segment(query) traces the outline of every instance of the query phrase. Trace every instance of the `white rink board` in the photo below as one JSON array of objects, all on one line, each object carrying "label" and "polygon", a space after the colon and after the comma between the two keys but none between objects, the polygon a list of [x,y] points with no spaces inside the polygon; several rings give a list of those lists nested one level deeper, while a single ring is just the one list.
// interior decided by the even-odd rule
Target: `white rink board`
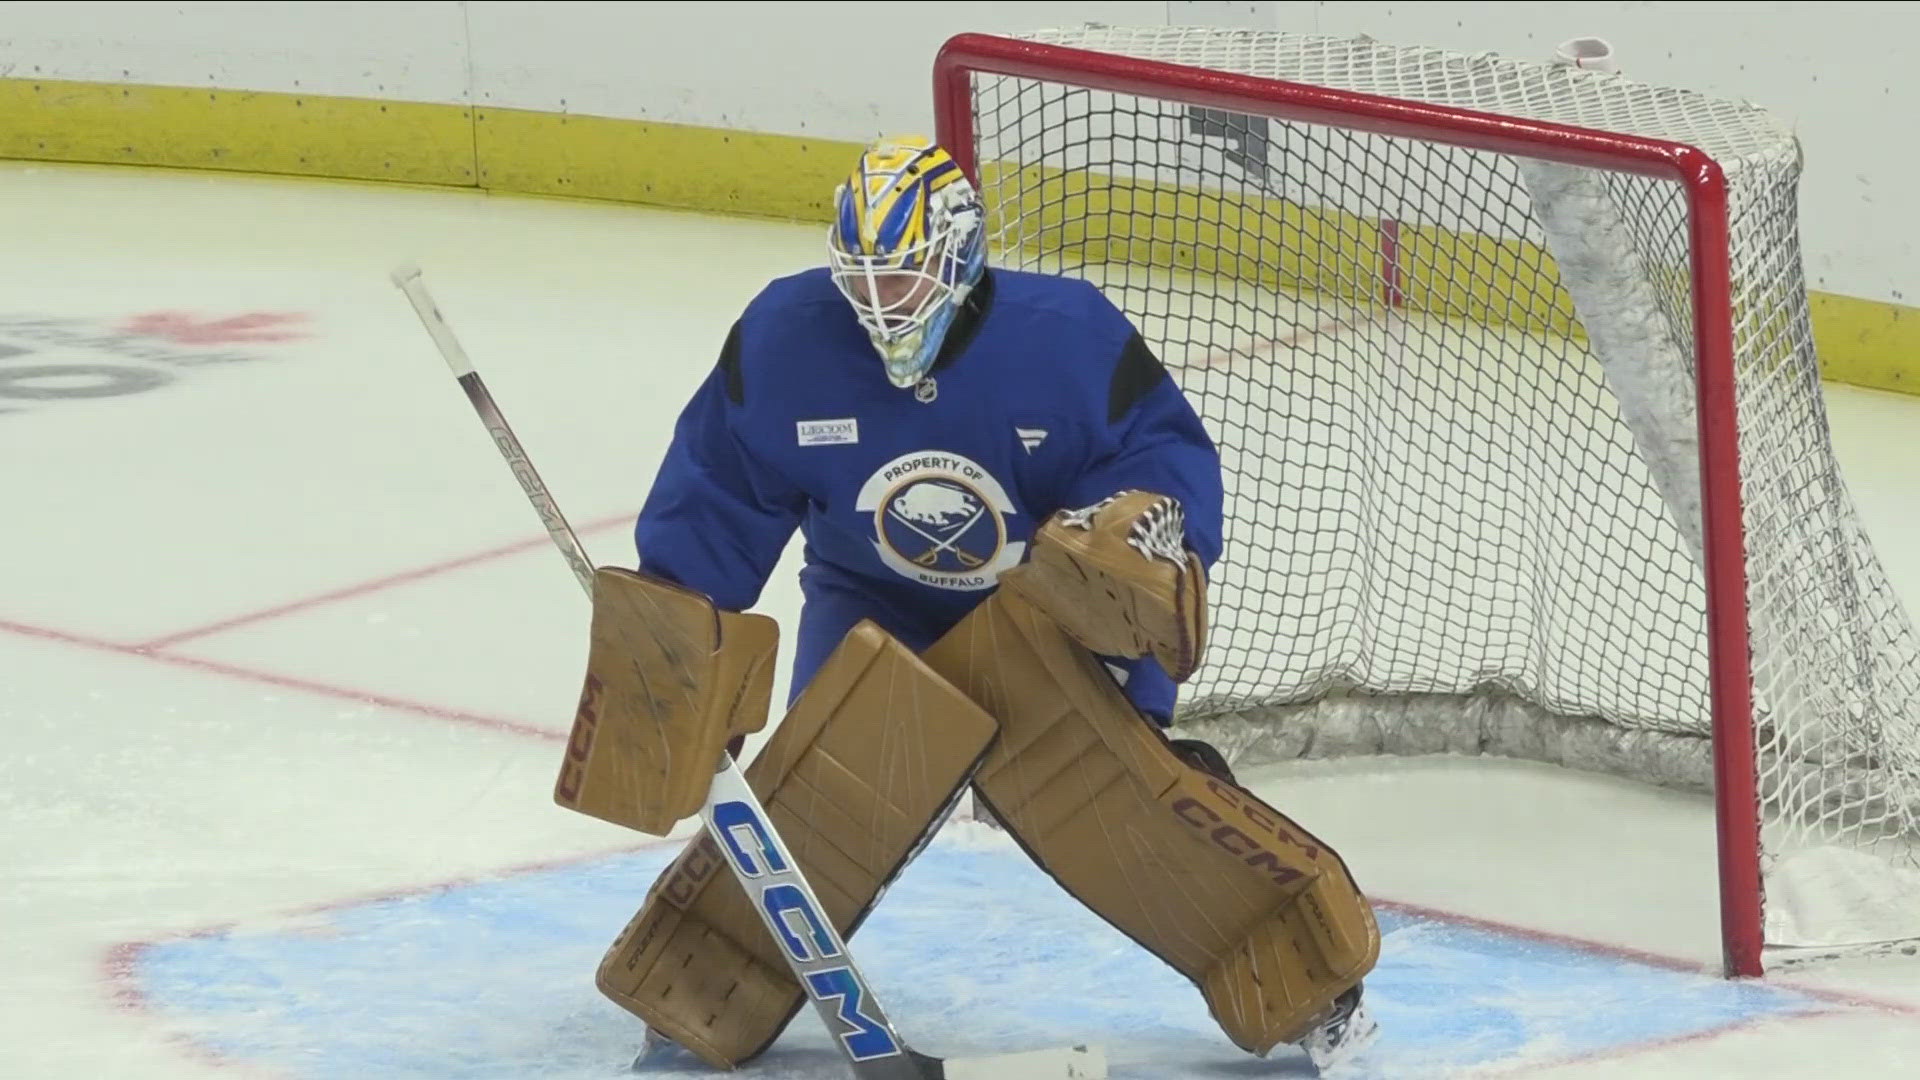
[{"label": "white rink board", "polygon": [[1381,2],[1167,3],[1126,0],[952,3],[875,9],[856,0],[804,4],[511,2],[168,3],[92,0],[53,4],[0,0],[0,76],[298,92],[578,113],[857,141],[885,132],[931,129],[930,68],[937,45],[952,33],[1022,31],[1095,22],[1118,26],[1222,25],[1341,35],[1367,34],[1386,42],[1544,60],[1566,38],[1607,36],[1634,77],[1764,105],[1791,124],[1805,143],[1808,167],[1801,204],[1811,287],[1872,300],[1920,303],[1914,256],[1920,203],[1906,196],[1907,178],[1920,173],[1920,151],[1911,139],[1890,136],[1889,120],[1920,111],[1920,90],[1904,76],[1920,8],[1881,4],[1697,4],[1602,2],[1526,5],[1492,2],[1440,5]]},{"label": "white rink board", "polygon": [[0,4],[0,76],[306,93],[448,104],[467,101],[470,93],[469,50],[462,3],[445,0],[357,0],[316,4],[283,0],[236,3],[211,1],[155,4],[120,0],[49,4],[10,0]]}]

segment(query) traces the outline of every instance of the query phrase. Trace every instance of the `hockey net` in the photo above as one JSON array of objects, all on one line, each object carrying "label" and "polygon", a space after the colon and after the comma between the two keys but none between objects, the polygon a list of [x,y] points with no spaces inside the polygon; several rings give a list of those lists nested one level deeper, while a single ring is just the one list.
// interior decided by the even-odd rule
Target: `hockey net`
[{"label": "hockey net", "polygon": [[936,80],[941,135],[982,183],[999,264],[1091,278],[1132,316],[1205,417],[1228,471],[1228,547],[1213,581],[1214,621],[1206,667],[1185,689],[1178,725],[1222,744],[1242,765],[1299,756],[1457,752],[1514,755],[1717,794],[1728,971],[1758,974],[1762,944],[1834,951],[1920,937],[1920,647],[1854,512],[1830,448],[1797,237],[1798,144],[1784,126],[1758,109],[1571,66],[1240,29],[1090,29],[950,41]]}]

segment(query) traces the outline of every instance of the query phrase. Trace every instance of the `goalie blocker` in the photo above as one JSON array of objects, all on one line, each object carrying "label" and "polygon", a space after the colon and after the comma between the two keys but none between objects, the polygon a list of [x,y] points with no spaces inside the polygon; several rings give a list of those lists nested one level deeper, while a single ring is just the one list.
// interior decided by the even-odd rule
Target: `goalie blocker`
[{"label": "goalie blocker", "polygon": [[761,730],[768,718],[778,625],[766,616],[717,611],[706,596],[626,569],[603,567],[594,571],[588,669],[555,790],[555,801],[563,807],[662,837],[679,821],[699,812],[728,741]]}]

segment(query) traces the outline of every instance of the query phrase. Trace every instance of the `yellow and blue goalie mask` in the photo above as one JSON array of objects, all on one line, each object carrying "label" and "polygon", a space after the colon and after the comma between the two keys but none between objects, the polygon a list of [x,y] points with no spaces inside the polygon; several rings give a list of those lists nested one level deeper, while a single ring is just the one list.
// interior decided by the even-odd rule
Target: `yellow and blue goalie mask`
[{"label": "yellow and blue goalie mask", "polygon": [[836,191],[836,215],[829,237],[829,258],[833,281],[851,305],[885,364],[889,380],[899,388],[913,387],[931,366],[956,314],[985,269],[983,209],[974,188],[949,154],[922,137],[877,142],[863,153],[851,177]]}]

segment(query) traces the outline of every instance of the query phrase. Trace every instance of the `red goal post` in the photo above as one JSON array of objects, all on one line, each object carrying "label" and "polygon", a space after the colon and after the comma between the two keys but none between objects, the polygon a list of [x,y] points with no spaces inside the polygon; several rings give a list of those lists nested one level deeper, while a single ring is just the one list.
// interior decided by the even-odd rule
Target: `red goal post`
[{"label": "red goal post", "polygon": [[1701,150],[1681,143],[1406,100],[1033,41],[964,33],[948,41],[937,56],[934,79],[937,137],[977,179],[975,76],[1003,76],[1177,102],[1184,105],[1350,130],[1654,178],[1676,185],[1684,192],[1696,351],[1698,416],[1718,849],[1725,972],[1736,977],[1762,973],[1762,884],[1739,453],[1735,413],[1733,300],[1727,180],[1720,163]]}]

